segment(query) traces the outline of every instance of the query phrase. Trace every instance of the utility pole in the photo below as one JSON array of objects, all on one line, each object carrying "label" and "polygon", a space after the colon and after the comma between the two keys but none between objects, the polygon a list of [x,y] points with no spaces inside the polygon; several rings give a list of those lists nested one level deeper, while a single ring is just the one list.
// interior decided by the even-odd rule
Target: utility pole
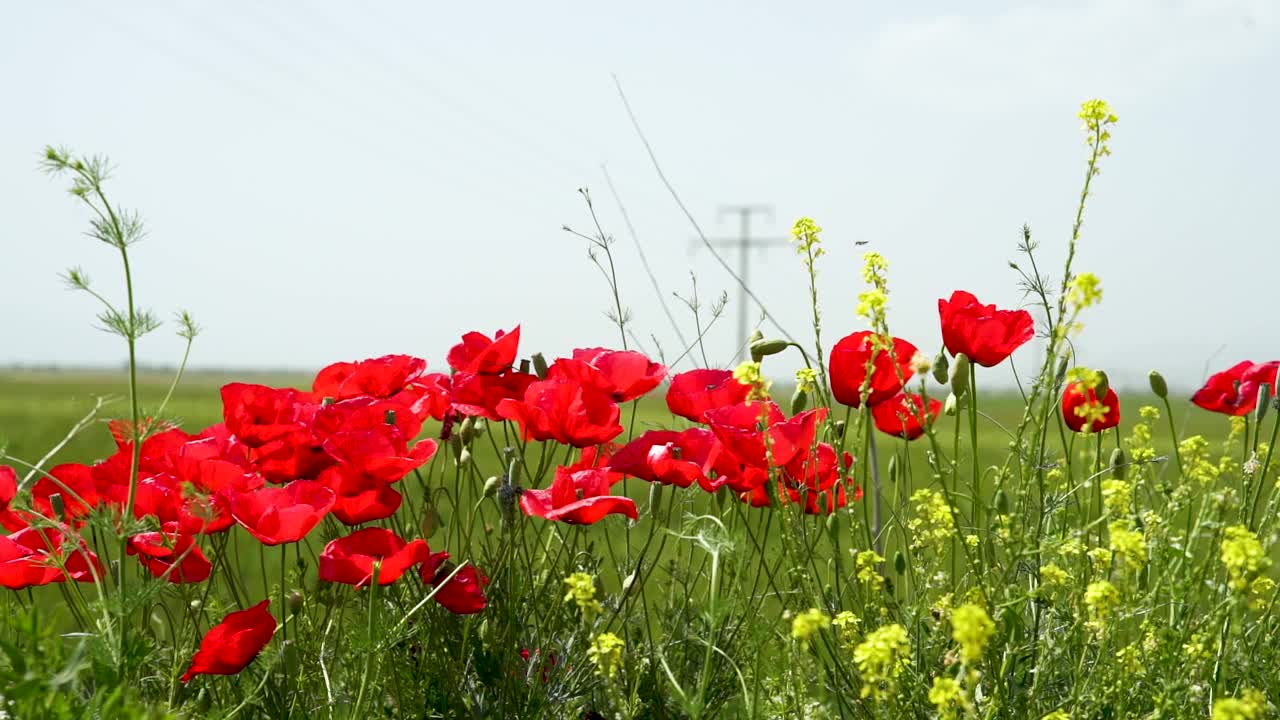
[{"label": "utility pole", "polygon": [[735,238],[712,238],[708,240],[713,246],[736,249],[738,253],[738,278],[740,282],[738,304],[738,331],[740,346],[740,359],[744,361],[750,358],[750,352],[748,347],[749,331],[749,312],[748,293],[750,249],[786,246],[790,241],[786,238],[755,238],[751,236],[751,220],[754,215],[765,215],[772,222],[773,211],[771,206],[760,204],[744,204],[742,205],[724,205],[719,208],[718,216],[721,220],[727,215],[737,215],[739,220],[739,235]]}]

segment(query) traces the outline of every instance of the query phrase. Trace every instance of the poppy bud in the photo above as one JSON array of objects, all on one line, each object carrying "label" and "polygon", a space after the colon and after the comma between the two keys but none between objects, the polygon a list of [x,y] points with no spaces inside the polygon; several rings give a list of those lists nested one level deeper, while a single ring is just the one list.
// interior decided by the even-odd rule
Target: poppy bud
[{"label": "poppy bud", "polygon": [[950,363],[945,348],[939,350],[932,364],[932,375],[936,382],[943,385],[947,384],[949,377],[948,373]]},{"label": "poppy bud", "polygon": [[458,455],[457,464],[460,466],[465,466],[469,465],[472,459],[472,456],[468,448],[462,448]]},{"label": "poppy bud", "polygon": [[461,442],[465,445],[469,444],[475,435],[475,423],[473,417],[468,416],[461,424],[458,434],[461,438]]},{"label": "poppy bud", "polygon": [[840,530],[840,515],[837,513],[833,513],[828,515],[825,522],[827,531],[833,543],[835,542]]},{"label": "poppy bud", "polygon": [[887,468],[887,472],[890,483],[896,484],[898,479],[898,472],[897,455],[891,455],[888,461]]},{"label": "poppy bud", "polygon": [[661,507],[662,497],[662,492],[663,484],[656,482],[650,484],[649,503],[650,513],[656,517]]},{"label": "poppy bud", "polygon": [[479,436],[487,432],[487,422],[484,418],[478,417],[473,417],[473,421],[474,436]]},{"label": "poppy bud", "polygon": [[296,589],[290,591],[286,596],[286,607],[289,615],[294,615],[298,613],[303,609],[304,603],[304,596]]},{"label": "poppy bud", "polygon": [[1120,480],[1124,480],[1127,474],[1127,465],[1124,451],[1120,448],[1115,448],[1111,455],[1109,464],[1113,477]]},{"label": "poppy bud", "polygon": [[950,379],[952,392],[957,396],[962,396],[969,390],[969,374],[970,362],[966,355],[962,353],[956,355],[954,364],[951,368]]},{"label": "poppy bud", "polygon": [[282,643],[283,661],[283,665],[286,670],[290,668],[295,670],[300,666],[301,662],[300,652],[296,643],[292,640],[284,640]]},{"label": "poppy bud", "polygon": [[1097,379],[1097,385],[1094,389],[1095,395],[1099,398],[1105,398],[1110,390],[1109,378],[1105,371],[1100,370],[1096,370],[1095,375]]},{"label": "poppy bud", "polygon": [[995,508],[999,514],[1004,515],[1008,513],[1009,507],[1007,492],[1002,488],[997,491],[995,498]]},{"label": "poppy bud", "polygon": [[192,612],[196,613],[200,612],[203,606],[203,602],[199,598],[195,598],[190,601],[189,606]]},{"label": "poppy bud", "polygon": [[1260,425],[1265,418],[1271,397],[1271,386],[1267,383],[1262,383],[1259,388],[1256,409],[1256,422]]},{"label": "poppy bud", "polygon": [[830,515],[829,498],[828,493],[822,493],[819,497],[819,508],[822,515]]},{"label": "poppy bud", "polygon": [[514,451],[507,453],[510,458],[506,480],[504,484],[517,486],[521,484],[521,468],[518,457],[515,457]]},{"label": "poppy bud", "polygon": [[421,524],[422,538],[429,539],[445,524],[443,518],[435,507],[433,503],[429,502],[424,507]]},{"label": "poppy bud", "polygon": [[545,380],[548,373],[548,365],[544,356],[541,352],[537,352],[532,355],[532,363],[536,376],[541,380]]},{"label": "poppy bud", "polygon": [[905,555],[900,550],[895,553],[894,563],[894,567],[897,574],[901,575],[905,573],[907,566]]},{"label": "poppy bud", "polygon": [[953,393],[949,393],[944,404],[944,414],[948,416],[956,416],[958,409],[958,403],[957,396]]},{"label": "poppy bud", "polygon": [[787,340],[776,339],[768,340],[761,339],[752,342],[750,346],[751,355],[754,362],[760,362],[762,358],[783,352],[790,344]]},{"label": "poppy bud", "polygon": [[450,450],[456,462],[459,461],[463,448],[462,441],[458,434],[454,433],[449,437],[448,442]]},{"label": "poppy bud", "polygon": [[1151,389],[1154,394],[1161,399],[1166,399],[1168,392],[1167,384],[1161,373],[1156,370],[1151,370],[1148,377]]},{"label": "poppy bud", "polygon": [[793,416],[802,412],[806,409],[808,400],[807,393],[798,387],[791,397],[790,406],[790,411]]},{"label": "poppy bud", "polygon": [[485,482],[483,489],[483,497],[489,497],[496,494],[501,483],[501,479],[496,476],[490,476]]}]

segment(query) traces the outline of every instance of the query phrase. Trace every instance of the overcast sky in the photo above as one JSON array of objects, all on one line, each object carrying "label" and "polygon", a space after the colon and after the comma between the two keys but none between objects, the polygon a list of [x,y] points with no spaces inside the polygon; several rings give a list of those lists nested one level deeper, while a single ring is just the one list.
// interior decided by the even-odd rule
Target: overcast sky
[{"label": "overcast sky", "polygon": [[[1275,214],[1280,178],[1280,5],[1266,0],[912,3],[790,2],[499,3],[307,2],[12,3],[0,12],[0,294],[5,313],[0,363],[117,364],[125,357],[121,342],[91,328],[96,310],[89,298],[63,289],[58,272],[80,264],[103,293],[119,298],[118,257],[82,235],[87,213],[36,165],[47,143],[110,156],[119,168],[109,193],[145,217],[150,237],[133,250],[139,301],[162,315],[188,308],[205,328],[192,354],[194,366],[314,368],[329,362],[397,352],[426,356],[437,369],[461,332],[524,325],[524,349],[566,354],[572,347],[619,343],[604,313],[613,301],[583,242],[560,228],[592,229],[577,188],[590,187],[605,229],[615,235],[622,297],[648,350],[655,335],[670,360],[681,353],[601,171],[606,165],[665,294],[689,294],[692,271],[705,299],[735,286],[707,252],[693,249],[693,229],[663,187],[628,120],[610,77],[617,74],[668,176],[703,229],[715,236],[737,232],[733,219],[716,217],[720,203],[768,203],[776,212],[755,225],[762,236],[783,236],[797,216],[811,215],[825,228],[820,291],[828,340],[862,327],[854,313],[863,240],[890,259],[891,328],[928,351],[940,345],[935,300],[960,287],[1008,307],[1024,302],[1008,262],[1026,222],[1042,246],[1041,267],[1060,268],[1087,158],[1076,110],[1086,97],[1105,97],[1121,118],[1088,211],[1076,266],[1103,278],[1104,303],[1086,315],[1080,360],[1131,383],[1156,366],[1181,385],[1198,383],[1203,366],[1279,357],[1275,282],[1280,253]],[[753,287],[790,333],[809,332],[804,268],[784,247],[752,255]],[[732,306],[707,339],[712,364],[730,364],[737,343]],[[146,361],[175,362],[181,350],[170,323],[141,344]],[[672,300],[684,336],[694,335],[688,311]]]}]

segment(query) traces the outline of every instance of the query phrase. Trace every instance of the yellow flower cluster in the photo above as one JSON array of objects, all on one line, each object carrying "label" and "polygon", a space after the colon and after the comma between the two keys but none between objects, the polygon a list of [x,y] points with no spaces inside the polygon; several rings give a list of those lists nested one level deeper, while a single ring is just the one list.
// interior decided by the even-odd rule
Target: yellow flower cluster
[{"label": "yellow flower cluster", "polygon": [[803,392],[808,393],[816,391],[818,375],[816,371],[811,368],[805,367],[796,371],[796,376],[797,392]]},{"label": "yellow flower cluster", "polygon": [[1101,490],[1105,507],[1112,517],[1123,517],[1128,515],[1132,504],[1133,492],[1133,485],[1126,481],[1112,478],[1105,480],[1101,483]]},{"label": "yellow flower cluster", "polygon": [[1043,716],[1040,720],[1071,720],[1071,717],[1065,710],[1059,709],[1051,712]]},{"label": "yellow flower cluster", "polygon": [[951,618],[953,639],[960,645],[960,656],[965,663],[974,663],[980,661],[988,643],[995,632],[994,623],[984,608],[975,604],[965,604],[955,609]]},{"label": "yellow flower cluster", "polygon": [[1181,459],[1184,472],[1184,477],[1197,483],[1202,487],[1212,484],[1219,475],[1219,467],[1209,460],[1209,443],[1202,435],[1197,435],[1186,438],[1179,443],[1178,450]]},{"label": "yellow flower cluster", "polygon": [[1102,298],[1102,291],[1100,280],[1096,274],[1089,272],[1084,272],[1074,276],[1068,284],[1067,298],[1070,305],[1075,311],[1083,310],[1099,303]]},{"label": "yellow flower cluster", "polygon": [[868,320],[870,324],[879,334],[887,335],[887,319],[885,313],[888,298],[887,275],[888,263],[879,252],[870,251],[864,254],[862,276],[864,281],[870,288],[859,294],[856,314]]},{"label": "yellow flower cluster", "polygon": [[764,400],[769,398],[769,389],[772,383],[764,377],[762,372],[761,363],[752,361],[745,361],[736,367],[733,373],[734,379],[751,388],[748,398]]},{"label": "yellow flower cluster", "polygon": [[1254,577],[1266,569],[1270,562],[1258,537],[1243,524],[1226,528],[1221,545],[1221,560],[1227,569],[1229,577],[1229,584],[1235,591],[1242,592],[1248,590]]},{"label": "yellow flower cluster", "polygon": [[1132,529],[1127,521],[1116,521],[1109,524],[1110,548],[1112,553],[1122,559],[1129,570],[1135,572],[1140,571],[1147,561],[1147,552],[1146,541],[1142,533]]},{"label": "yellow flower cluster", "polygon": [[625,642],[615,634],[606,632],[598,635],[593,641],[587,651],[588,658],[596,666],[596,673],[612,680],[622,665],[622,652],[625,646]]},{"label": "yellow flower cluster", "polygon": [[854,649],[853,657],[856,666],[864,682],[861,692],[862,697],[872,697],[877,700],[883,700],[891,696],[894,682],[903,666],[908,663],[911,647],[908,633],[901,625],[891,624],[879,628],[867,634],[866,639]]},{"label": "yellow flower cluster", "polygon": [[955,679],[947,677],[935,677],[933,684],[928,694],[928,701],[937,709],[939,720],[954,720],[962,716],[966,708],[967,700],[962,687]]},{"label": "yellow flower cluster", "polygon": [[883,579],[880,574],[878,568],[886,559],[870,549],[857,553],[856,559],[857,577],[860,581],[868,583],[879,583]]},{"label": "yellow flower cluster", "polygon": [[584,615],[592,615],[600,612],[603,608],[595,596],[596,590],[594,579],[591,575],[585,572],[575,572],[565,578],[564,583],[568,588],[563,602],[574,602]]},{"label": "yellow flower cluster", "polygon": [[1065,587],[1071,577],[1068,572],[1055,563],[1048,563],[1040,568],[1040,583],[1042,587],[1051,592],[1059,588]]},{"label": "yellow flower cluster", "polygon": [[1153,461],[1156,455],[1153,443],[1151,425],[1160,418],[1159,410],[1151,406],[1142,406],[1139,411],[1141,421],[1133,426],[1130,437],[1126,441],[1131,459],[1135,464]]},{"label": "yellow flower cluster", "polygon": [[1089,584],[1085,591],[1084,602],[1088,611],[1089,619],[1088,624],[1094,631],[1100,635],[1105,632],[1107,622],[1121,603],[1121,596],[1116,587],[1106,580],[1100,580]]},{"label": "yellow flower cluster", "polygon": [[[1104,100],[1098,99],[1093,99],[1083,102],[1078,117],[1085,122],[1083,126],[1086,133],[1086,143],[1097,148],[1096,152],[1098,157],[1110,155],[1110,150],[1107,144],[1111,138],[1109,127],[1118,122],[1118,118]],[[1092,171],[1095,175],[1098,169],[1094,166]]]},{"label": "yellow flower cluster", "polygon": [[913,534],[912,548],[918,549],[937,544],[952,537],[954,533],[954,525],[950,507],[942,493],[934,490],[921,489],[914,492],[910,499],[916,515],[906,524]]},{"label": "yellow flower cluster", "polygon": [[819,609],[814,608],[799,613],[793,618],[791,634],[794,639],[802,641],[808,641],[816,634],[822,630],[831,627],[832,620],[826,613]]},{"label": "yellow flower cluster", "polygon": [[822,228],[818,226],[814,220],[808,217],[801,217],[795,223],[791,231],[796,247],[797,253],[806,257],[806,265],[812,271],[812,261],[825,253],[820,246],[820,235]]},{"label": "yellow flower cluster", "polygon": [[1215,701],[1211,716],[1212,720],[1260,720],[1265,717],[1267,706],[1267,700],[1261,692],[1253,689],[1247,689],[1240,698],[1222,698]]}]

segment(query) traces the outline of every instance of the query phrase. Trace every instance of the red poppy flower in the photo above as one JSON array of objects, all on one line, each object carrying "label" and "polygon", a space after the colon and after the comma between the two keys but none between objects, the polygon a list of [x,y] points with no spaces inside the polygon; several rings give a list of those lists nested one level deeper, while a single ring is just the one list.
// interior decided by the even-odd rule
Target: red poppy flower
[{"label": "red poppy flower", "polygon": [[339,362],[328,366],[319,371],[313,383],[312,391],[315,397],[327,397],[337,400],[342,400],[365,396],[382,399],[390,399],[415,386],[425,374],[427,363],[425,359],[395,354],[353,362]]},{"label": "red poppy flower", "polygon": [[85,547],[83,541],[67,541],[61,532],[50,528],[33,528],[22,529],[6,537],[0,535],[0,584],[11,589],[18,589],[68,580],[80,582],[91,582],[104,576],[98,557]]},{"label": "red poppy flower", "polygon": [[264,600],[258,604],[245,610],[230,613],[217,625],[211,628],[204,636],[190,666],[180,679],[184,683],[199,674],[220,675],[234,675],[251,663],[273,637],[277,622],[267,609],[270,600]]},{"label": "red poppy flower", "polygon": [[1034,320],[1026,310],[1000,310],[994,305],[982,305],[973,294],[956,289],[949,300],[939,299],[938,304],[943,340],[947,349],[953,355],[964,354],[972,361],[986,367],[992,367],[1002,362],[1034,335]]},{"label": "red poppy flower", "polygon": [[871,362],[871,377],[867,387],[868,392],[867,405],[873,406],[891,398],[902,390],[903,386],[913,375],[911,360],[918,349],[911,342],[898,338],[892,338],[892,349],[876,347],[875,334],[869,331],[858,331],[839,340],[830,353],[829,378],[833,395],[839,403],[852,407],[860,407],[862,387],[867,378],[868,363]]},{"label": "red poppy flower", "polygon": [[174,584],[201,582],[208,578],[212,569],[212,565],[190,535],[176,532],[173,524],[166,526],[164,532],[146,532],[129,537],[127,544],[127,554],[136,556],[154,577],[163,578]]},{"label": "red poppy flower", "polygon": [[538,380],[536,375],[511,370],[503,373],[494,375],[465,372],[456,372],[451,379],[450,408],[463,415],[483,417],[500,423],[503,419],[497,412],[498,405],[505,399],[520,399],[530,385]]},{"label": "red poppy flower", "polygon": [[237,439],[248,447],[257,448],[299,433],[306,434],[305,423],[308,417],[314,414],[316,405],[309,394],[287,388],[277,389],[255,384],[231,383],[221,389],[223,404],[223,415],[226,426]]},{"label": "red poppy flower", "polygon": [[[787,500],[797,503],[803,503],[805,514],[828,514],[847,504],[844,484],[841,475],[841,465],[834,447],[827,443],[818,443],[814,450],[805,449],[783,468],[782,478]],[[849,453],[845,453],[843,467],[847,469],[852,465],[853,459]]]},{"label": "red poppy flower", "polygon": [[65,512],[65,519],[79,518],[89,513],[91,509],[100,505],[101,498],[90,467],[80,464],[68,463],[53,467],[46,474],[42,474],[32,487],[31,507],[39,514],[52,519],[54,515],[51,497],[56,494],[60,495]]},{"label": "red poppy flower", "polygon": [[389,483],[397,482],[410,472],[427,462],[435,453],[437,446],[435,440],[425,439],[408,448],[404,438],[394,426],[382,425],[375,429],[343,432],[336,434],[325,440],[323,446],[327,452],[341,464],[348,465],[366,476]]},{"label": "red poppy flower", "polygon": [[827,408],[814,408],[788,419],[772,401],[750,401],[707,411],[706,416],[708,424],[724,448],[744,464],[762,468],[785,465],[798,455],[813,447],[817,427],[827,416]]},{"label": "red poppy flower", "polygon": [[347,525],[352,526],[389,517],[398,510],[402,502],[401,494],[385,482],[366,476],[351,466],[338,466],[326,469],[317,480],[334,491],[335,501],[331,511],[338,520]]},{"label": "red poppy flower", "polygon": [[534,382],[526,390],[522,400],[507,399],[500,402],[497,409],[499,415],[520,424],[525,439],[550,440],[580,448],[607,442],[622,433],[623,429],[619,422],[620,410],[605,394],[572,380],[559,379]]},{"label": "red poppy flower", "polygon": [[299,480],[282,487],[268,487],[254,492],[237,494],[232,501],[232,514],[236,521],[263,544],[272,545],[295,542],[303,538],[332,508],[335,498],[331,490],[318,482]]},{"label": "red poppy flower", "polygon": [[711,431],[700,428],[691,428],[682,432],[658,430],[647,431],[615,453],[609,460],[609,469],[651,482],[688,487],[696,481],[705,486],[709,483],[708,477],[722,451],[722,446]]},{"label": "red poppy flower", "polygon": [[639,516],[634,501],[626,497],[609,495],[609,472],[603,469],[583,470],[571,473],[561,466],[556,472],[552,485],[546,489],[530,489],[523,492],[520,499],[520,506],[525,515],[573,524],[584,525],[594,524],[609,514],[620,513],[634,520]]},{"label": "red poppy flower", "polygon": [[24,589],[29,587],[45,585],[56,581],[62,573],[46,553],[42,553],[14,540],[12,536],[0,536],[0,586],[14,590]]},{"label": "red poppy flower", "polygon": [[344,537],[335,539],[326,545],[319,557],[319,579],[362,587],[372,584],[374,564],[379,563],[378,585],[388,585],[396,581],[409,569],[423,562],[429,554],[429,549],[425,541],[418,539],[407,542],[390,531],[382,528],[372,527],[356,531]]},{"label": "red poppy flower", "polygon": [[873,407],[871,412],[876,428],[883,433],[896,437],[902,437],[908,440],[913,440],[924,434],[927,423],[931,424],[938,416],[942,408],[942,403],[930,397],[923,419],[921,416],[924,404],[923,398],[919,395],[907,392],[902,392],[887,401]]},{"label": "red poppy flower", "polygon": [[487,598],[483,592],[489,581],[485,574],[473,565],[469,564],[465,566],[445,582],[454,569],[452,563],[445,562],[451,557],[445,552],[438,552],[430,555],[421,566],[420,573],[423,582],[435,588],[434,599],[444,608],[455,614],[472,614],[480,612],[487,606]]},{"label": "red poppy flower", "polygon": [[16,512],[10,508],[10,504],[17,494],[17,474],[12,467],[0,465],[0,525],[11,531],[21,530],[27,526],[27,522]]},{"label": "red poppy flower", "polygon": [[1114,389],[1109,389],[1100,403],[1093,389],[1085,390],[1081,384],[1072,382],[1066,386],[1062,400],[1062,413],[1064,421],[1071,430],[1078,433],[1091,433],[1100,432],[1117,426],[1120,421],[1120,403]]},{"label": "red poppy flower", "polygon": [[673,375],[666,396],[667,405],[672,414],[700,423],[705,422],[705,414],[708,410],[744,402],[750,393],[751,387],[735,379],[731,370],[697,369]]},{"label": "red poppy flower", "polygon": [[1280,367],[1280,361],[1273,361],[1265,363],[1254,363],[1250,361],[1243,361],[1222,372],[1212,375],[1206,382],[1192,397],[1192,402],[1203,409],[1230,415],[1247,415],[1255,409],[1260,385],[1264,383],[1270,384],[1272,393],[1277,393],[1277,372]]},{"label": "red poppy flower", "polygon": [[666,366],[650,361],[643,353],[632,351],[615,351],[602,348],[574,349],[572,358],[555,360],[548,372],[548,379],[568,378],[596,388],[618,403],[628,402],[644,395],[661,383],[667,372]]},{"label": "red poppy flower", "polygon": [[508,333],[498,329],[492,340],[487,336],[478,332],[468,332],[462,336],[462,342],[450,349],[447,356],[447,362],[454,371],[484,374],[499,374],[509,369],[513,365],[517,353],[520,336],[520,326],[517,326]]}]

